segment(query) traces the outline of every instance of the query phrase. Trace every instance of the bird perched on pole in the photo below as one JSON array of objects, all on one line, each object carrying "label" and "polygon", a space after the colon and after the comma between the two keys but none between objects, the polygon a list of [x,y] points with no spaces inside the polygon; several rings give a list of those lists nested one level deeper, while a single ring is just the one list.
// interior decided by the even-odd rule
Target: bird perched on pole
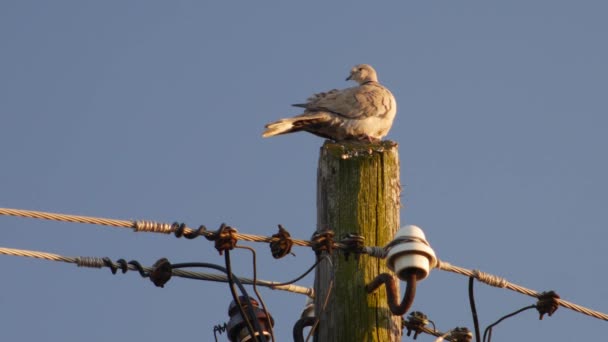
[{"label": "bird perched on pole", "polygon": [[340,90],[336,89],[315,94],[307,99],[306,103],[292,105],[306,109],[304,113],[291,118],[286,118],[267,124],[262,136],[267,137],[301,131],[305,131],[334,141],[357,140],[375,142],[381,140],[390,131],[397,109],[396,100],[391,92],[379,83],[376,72],[370,65],[361,64],[353,67],[347,80],[352,80],[358,83],[358,86]]}]

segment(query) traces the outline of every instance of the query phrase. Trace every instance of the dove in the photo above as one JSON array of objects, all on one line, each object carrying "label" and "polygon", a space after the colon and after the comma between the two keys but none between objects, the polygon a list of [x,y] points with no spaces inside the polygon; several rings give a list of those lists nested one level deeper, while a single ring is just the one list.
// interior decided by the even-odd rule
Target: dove
[{"label": "dove", "polygon": [[335,89],[325,92],[317,93],[308,98],[306,103],[300,104],[295,104],[291,106],[305,108],[304,113],[290,118],[286,118],[267,124],[262,135],[265,138],[278,135],[302,131],[308,132],[318,136],[336,141],[355,140],[377,142],[387,135],[392,125],[397,109],[396,101],[392,93],[378,82],[376,71],[370,65],[364,64],[353,66],[347,79],[357,82],[358,86],[339,90]]}]

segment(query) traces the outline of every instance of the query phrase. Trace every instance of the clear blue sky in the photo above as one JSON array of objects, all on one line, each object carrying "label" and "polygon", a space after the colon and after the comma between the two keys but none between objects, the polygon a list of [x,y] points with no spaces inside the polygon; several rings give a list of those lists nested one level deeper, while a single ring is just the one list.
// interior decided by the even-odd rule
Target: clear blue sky
[{"label": "clear blue sky", "polygon": [[[388,138],[399,143],[404,204],[401,222],[420,225],[440,258],[460,266],[484,270],[536,290],[555,290],[565,299],[608,312],[606,209],[608,205],[608,101],[607,3],[600,1],[546,1],[482,1],[406,2],[396,5],[365,2],[300,4],[245,2],[238,5],[187,1],[4,1],[0,3],[0,145],[3,151],[0,172],[0,206],[125,219],[147,219],[215,228],[223,221],[246,233],[271,235],[280,222],[296,237],[307,239],[315,228],[316,166],[321,139],[305,133],[262,140],[263,124],[299,112],[289,104],[300,102],[313,92],[349,86],[344,80],[353,64],[370,63],[397,98],[400,110]],[[0,297],[1,341],[211,341],[213,325],[226,321],[230,296],[226,285],[175,278],[162,290],[134,273],[112,276],[109,270],[81,269],[72,265],[0,255],[3,276]],[[0,246],[46,251],[71,256],[85,255],[135,259],[148,266],[162,256],[176,262],[194,261],[224,263],[207,240],[182,241],[171,237],[96,226],[0,217]],[[494,341],[587,341],[605,338],[606,323],[562,308],[552,317],[539,321],[532,310],[502,323],[494,332]],[[472,327],[464,277],[434,270],[419,286],[414,309],[426,312],[442,331],[458,326]],[[483,327],[515,309],[534,303],[530,297],[477,284],[477,305]],[[312,251],[296,248],[296,256],[273,261],[266,245],[257,245],[260,278],[281,281],[296,277],[314,261]],[[306,300],[299,295],[267,290],[262,293],[276,320],[278,341],[291,340],[291,329]],[[250,256],[244,252],[234,252],[237,273],[250,276]],[[299,284],[312,287],[312,276]]]}]

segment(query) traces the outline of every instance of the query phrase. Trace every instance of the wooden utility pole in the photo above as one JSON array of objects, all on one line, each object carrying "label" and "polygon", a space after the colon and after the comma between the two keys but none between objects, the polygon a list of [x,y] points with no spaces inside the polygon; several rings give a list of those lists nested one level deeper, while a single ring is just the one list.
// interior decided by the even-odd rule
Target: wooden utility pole
[{"label": "wooden utility pole", "polygon": [[[318,170],[317,191],[317,230],[329,229],[335,231],[335,240],[339,240],[348,233],[360,234],[364,237],[366,246],[382,246],[391,241],[399,226],[399,213],[401,188],[399,179],[400,169],[397,144],[391,141],[386,141],[379,143],[365,143],[357,142],[337,143],[327,142],[321,147]],[[366,293],[364,286],[381,273],[389,271],[384,260],[364,255],[357,262],[352,254],[347,261],[342,254],[334,251],[329,263],[326,259],[317,268],[315,282],[315,313],[320,319],[315,341],[320,342],[354,342],[371,341],[380,342],[401,340],[401,317],[392,315],[387,305],[386,292],[383,288],[371,294]]]}]

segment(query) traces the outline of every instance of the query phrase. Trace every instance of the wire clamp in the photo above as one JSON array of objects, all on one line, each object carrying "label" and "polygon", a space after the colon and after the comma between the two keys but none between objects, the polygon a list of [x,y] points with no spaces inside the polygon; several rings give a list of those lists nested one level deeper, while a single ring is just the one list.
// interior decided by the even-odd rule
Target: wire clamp
[{"label": "wire clamp", "polygon": [[417,311],[412,311],[408,316],[407,320],[403,319],[402,322],[406,329],[408,338],[414,331],[413,339],[417,339],[418,335],[422,332],[422,328],[426,326],[429,322],[428,317],[424,313]]},{"label": "wire clamp", "polygon": [[153,268],[149,275],[150,280],[153,282],[155,286],[163,288],[166,283],[171,279],[172,275],[172,266],[170,262],[169,262],[167,258],[161,258],[153,264],[152,268]]},{"label": "wire clamp", "polygon": [[238,231],[236,229],[223,223],[217,231],[213,232],[208,236],[204,236],[210,241],[215,241],[215,247],[218,251],[221,256],[225,251],[234,249],[238,241],[235,235]]},{"label": "wire clamp", "polygon": [[345,235],[345,237],[339,242],[345,246],[342,250],[344,254],[345,260],[348,260],[351,253],[354,253],[356,262],[357,261],[358,263],[360,255],[364,253],[364,247],[365,237],[359,234],[354,233],[350,233]]},{"label": "wire clamp", "polygon": [[453,342],[468,342],[472,341],[473,337],[472,333],[468,328],[464,327],[457,327],[453,329],[452,329],[449,335]]},{"label": "wire clamp", "polygon": [[542,293],[538,296],[538,300],[536,304],[536,308],[540,315],[539,319],[542,320],[544,315],[552,316],[553,313],[559,308],[559,304],[558,299],[561,297],[554,291],[547,291]]},{"label": "wire clamp", "polygon": [[324,251],[331,255],[333,252],[334,247],[334,243],[333,239],[336,234],[331,230],[325,230],[323,231],[317,231],[311,236],[312,245],[311,247],[318,257],[323,251]]},{"label": "wire clamp", "polygon": [[279,259],[289,254],[295,255],[291,251],[293,245],[293,241],[288,231],[279,223],[278,228],[279,229],[278,233],[272,235],[270,243],[269,243],[272,255],[275,259]]}]

